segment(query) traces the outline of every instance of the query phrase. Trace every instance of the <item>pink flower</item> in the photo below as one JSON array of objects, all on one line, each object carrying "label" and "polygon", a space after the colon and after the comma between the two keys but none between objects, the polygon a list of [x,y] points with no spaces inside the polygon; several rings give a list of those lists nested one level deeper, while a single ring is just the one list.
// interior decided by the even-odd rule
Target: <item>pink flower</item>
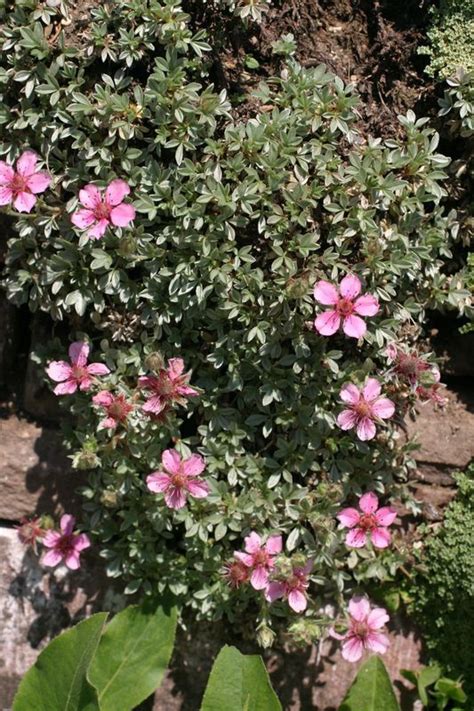
[{"label": "pink flower", "polygon": [[30,213],[37,200],[35,195],[44,192],[50,184],[51,178],[46,172],[36,172],[37,155],[31,151],[24,151],[16,163],[16,170],[10,165],[3,161],[0,161],[0,206],[6,205],[12,203],[17,211]]},{"label": "pink flower", "polygon": [[250,578],[249,570],[245,564],[238,560],[228,562],[224,565],[222,573],[227,580],[230,587],[238,589],[243,584],[248,582]]},{"label": "pink flower", "polygon": [[167,449],[162,453],[162,464],[164,471],[154,472],[147,477],[146,481],[148,489],[155,493],[164,493],[165,504],[170,508],[180,509],[185,506],[188,494],[196,498],[205,498],[209,492],[209,485],[198,476],[204,471],[206,464],[204,459],[200,455],[194,454],[186,460],[182,459],[176,450]]},{"label": "pink flower", "polygon": [[139,385],[145,389],[150,391],[147,401],[143,406],[143,411],[151,415],[158,415],[164,411],[171,403],[175,403],[179,405],[185,405],[187,397],[191,397],[199,395],[198,391],[188,385],[190,377],[190,373],[183,373],[184,369],[184,361],[180,358],[173,358],[168,360],[168,367],[160,370],[156,376],[143,376],[139,378]]},{"label": "pink flower", "polygon": [[393,364],[393,371],[401,378],[405,380],[412,386],[416,386],[423,373],[432,370],[432,366],[414,351],[406,353],[396,348],[395,344],[391,344],[386,348],[386,353],[389,359]]},{"label": "pink flower", "polygon": [[359,501],[359,506],[362,513],[353,508],[345,508],[336,516],[344,528],[349,528],[345,541],[348,546],[359,548],[364,546],[367,542],[368,534],[374,546],[378,548],[386,548],[390,543],[391,535],[387,528],[392,524],[396,517],[396,512],[390,507],[386,507],[378,508],[378,498],[372,491],[362,495]]},{"label": "pink flower", "polygon": [[20,521],[19,525],[15,526],[19,540],[25,546],[31,545],[36,554],[37,548],[37,541],[42,539],[45,533],[45,530],[42,525],[42,519],[39,517],[30,517],[32,518],[23,517]]},{"label": "pink flower", "polygon": [[340,392],[341,399],[348,405],[348,409],[343,410],[337,417],[337,424],[341,429],[346,430],[356,428],[358,438],[363,441],[372,440],[376,433],[374,421],[388,419],[394,414],[395,406],[391,399],[380,397],[381,389],[380,383],[375,378],[368,378],[362,390],[355,385],[350,383],[343,386]]},{"label": "pink flower", "polygon": [[428,387],[420,385],[416,389],[416,394],[422,402],[433,402],[437,406],[442,408],[445,407],[448,402],[448,398],[443,394],[445,386],[442,383],[436,382]]},{"label": "pink flower", "polygon": [[309,560],[304,567],[294,567],[292,573],[285,581],[274,581],[269,583],[265,591],[265,598],[270,602],[283,597],[288,600],[289,606],[296,612],[303,612],[307,606],[307,598],[306,591],[309,585],[308,575],[311,570],[313,561]]},{"label": "pink flower", "polygon": [[268,574],[274,567],[274,557],[282,551],[282,537],[279,535],[270,536],[263,546],[260,536],[253,531],[249,536],[245,537],[245,552],[238,551],[234,553],[235,558],[251,569],[250,583],[254,589],[261,590],[267,587],[269,580]]},{"label": "pink flower", "polygon": [[338,287],[324,280],[318,281],[314,288],[314,299],[324,305],[333,306],[333,309],[320,313],[314,323],[316,330],[322,335],[328,336],[337,332],[342,324],[342,329],[347,336],[359,339],[366,333],[366,324],[360,316],[375,316],[379,310],[379,302],[375,297],[369,294],[359,296],[361,289],[361,283],[358,277],[354,275],[348,275],[343,278]]},{"label": "pink flower", "polygon": [[342,646],[342,657],[348,661],[355,662],[361,658],[364,650],[370,650],[384,655],[390,643],[388,637],[379,631],[390,618],[384,608],[371,608],[367,599],[363,597],[353,597],[348,604],[349,613],[348,630],[343,636],[330,629],[330,636],[340,640],[345,640]]},{"label": "pink flower", "polygon": [[45,547],[51,549],[42,557],[42,564],[53,567],[64,561],[67,567],[72,570],[77,570],[80,566],[80,552],[91,546],[90,541],[87,535],[83,534],[74,533],[75,519],[72,515],[65,514],[61,517],[60,524],[61,532],[55,531],[48,531],[43,538],[42,543]]},{"label": "pink flower", "polygon": [[94,184],[89,184],[79,191],[79,197],[84,209],[79,209],[72,214],[71,219],[72,223],[81,229],[88,229],[88,236],[95,239],[100,239],[104,234],[107,228],[111,224],[118,227],[126,227],[135,217],[135,209],[132,205],[123,203],[124,198],[130,193],[130,187],[124,180],[114,179],[105,190],[105,200],[102,196],[102,192]]},{"label": "pink flower", "polygon": [[126,401],[125,395],[121,393],[115,397],[110,391],[103,390],[93,396],[92,400],[94,404],[104,409],[106,413],[106,418],[101,421],[99,427],[102,428],[115,428],[118,424],[126,421],[128,415],[133,409],[133,405]]},{"label": "pink flower", "polygon": [[91,386],[93,382],[93,376],[106,375],[111,371],[103,364],[99,363],[92,363],[87,366],[87,360],[89,352],[89,345],[84,342],[73,342],[69,348],[69,356],[71,360],[71,364],[64,361],[53,361],[47,366],[46,371],[49,377],[56,382],[61,383],[54,390],[55,395],[60,395],[73,394],[78,388],[82,391],[87,391]]}]

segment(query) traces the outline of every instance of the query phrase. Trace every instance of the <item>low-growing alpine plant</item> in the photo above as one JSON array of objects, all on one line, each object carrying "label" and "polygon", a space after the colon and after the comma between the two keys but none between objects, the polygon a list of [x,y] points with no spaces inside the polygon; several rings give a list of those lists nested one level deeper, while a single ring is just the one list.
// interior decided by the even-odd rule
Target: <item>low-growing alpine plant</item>
[{"label": "low-growing alpine plant", "polygon": [[[429,394],[438,390],[432,358],[418,352],[426,309],[447,302],[462,309],[469,296],[443,271],[458,230],[455,214],[443,208],[446,158],[437,152],[438,136],[411,112],[400,118],[406,136],[400,141],[366,137],[357,129],[357,94],[323,66],[306,70],[293,59],[254,93],[255,113],[246,121],[234,119],[230,98],[211,83],[210,45],[202,31],[196,31],[177,0],[129,0],[92,9],[90,24],[77,39],[61,24],[67,3],[39,11],[32,0],[20,1],[2,27],[0,142],[4,180],[19,173],[30,210],[24,215],[13,193],[3,209],[14,221],[16,235],[9,240],[6,284],[10,300],[67,322],[71,343],[56,341],[42,353],[46,376],[66,411],[65,428],[74,468],[90,470],[89,485],[83,488],[86,534],[105,561],[108,575],[125,579],[128,593],[158,594],[169,590],[200,617],[238,619],[246,609],[266,631],[277,617],[303,615],[310,625],[324,604],[357,594],[357,582],[346,563],[362,549],[377,562],[378,577],[384,578],[389,551],[390,497],[400,495],[410,470],[408,447],[399,442],[398,427],[421,387]],[[352,553],[337,520],[365,494],[350,533]],[[24,174],[20,160],[34,153],[39,173]],[[45,30],[52,23],[64,28],[53,41]],[[367,643],[361,631],[352,658]],[[418,353],[406,378],[406,358]]]}]

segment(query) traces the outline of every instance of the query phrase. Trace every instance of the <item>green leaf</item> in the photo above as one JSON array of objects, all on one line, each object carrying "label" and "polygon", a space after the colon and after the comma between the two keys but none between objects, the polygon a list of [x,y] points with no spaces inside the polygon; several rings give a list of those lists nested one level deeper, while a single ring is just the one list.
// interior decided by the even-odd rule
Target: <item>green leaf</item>
[{"label": "green leaf", "polygon": [[97,690],[101,711],[126,711],[132,709],[153,693],[160,684],[169,662],[173,647],[177,616],[176,609],[169,606],[162,606],[156,601],[148,600],[141,605],[130,606],[115,616],[107,627],[89,670],[88,679]]},{"label": "green leaf", "polygon": [[339,709],[339,711],[382,711],[400,711],[389,676],[382,661],[378,656],[374,655],[360,668],[356,678],[353,683]]},{"label": "green leaf", "polygon": [[201,707],[201,711],[263,711],[281,711],[281,705],[271,686],[268,675],[261,657],[254,655],[250,656],[241,654],[235,647],[224,646],[217,658],[212,669]]},{"label": "green leaf", "polygon": [[95,652],[107,617],[107,613],[98,613],[65,632],[51,642],[39,656],[36,662],[23,678],[13,704],[13,711],[76,711],[100,711],[95,690],[90,686],[86,678],[87,670]]}]

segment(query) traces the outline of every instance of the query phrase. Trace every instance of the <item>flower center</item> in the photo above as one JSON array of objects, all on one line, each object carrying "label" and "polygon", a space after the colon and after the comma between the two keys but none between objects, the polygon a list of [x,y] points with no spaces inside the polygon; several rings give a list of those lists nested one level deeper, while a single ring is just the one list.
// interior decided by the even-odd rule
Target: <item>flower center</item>
[{"label": "flower center", "polygon": [[357,636],[360,638],[364,638],[368,635],[369,630],[368,626],[366,622],[359,622],[357,621],[353,623],[352,628],[352,632]]},{"label": "flower center", "polygon": [[27,189],[27,179],[16,172],[15,174],[10,182],[10,189],[16,194],[23,192]]},{"label": "flower center", "polygon": [[66,556],[74,550],[74,540],[73,533],[69,535],[63,535],[57,543],[55,547],[61,554],[64,558]]},{"label": "flower center", "polygon": [[262,549],[258,551],[253,555],[254,565],[257,566],[266,566],[268,563],[268,557],[269,559],[268,553],[264,550]]},{"label": "flower center", "polygon": [[94,216],[95,216],[97,220],[108,219],[110,214],[110,207],[105,203],[100,202],[94,209]]},{"label": "flower center", "polygon": [[354,307],[353,303],[350,299],[344,298],[340,298],[337,305],[337,310],[340,316],[344,317],[348,317],[353,313]]},{"label": "flower center", "polygon": [[88,373],[86,367],[82,366],[77,366],[77,365],[72,367],[72,375],[74,379],[79,381],[83,379],[88,376]]},{"label": "flower center", "polygon": [[360,418],[371,417],[372,412],[369,404],[362,397],[359,402],[354,405],[354,410]]},{"label": "flower center", "polygon": [[171,481],[173,485],[174,486],[178,488],[183,488],[185,485],[187,481],[187,477],[183,472],[179,472],[174,474],[171,476]]},{"label": "flower center", "polygon": [[128,411],[128,404],[120,400],[115,400],[108,408],[109,415],[118,420],[121,420],[125,418]]},{"label": "flower center", "polygon": [[367,531],[376,527],[376,523],[375,518],[373,514],[363,514],[360,518],[357,527],[361,528]]}]

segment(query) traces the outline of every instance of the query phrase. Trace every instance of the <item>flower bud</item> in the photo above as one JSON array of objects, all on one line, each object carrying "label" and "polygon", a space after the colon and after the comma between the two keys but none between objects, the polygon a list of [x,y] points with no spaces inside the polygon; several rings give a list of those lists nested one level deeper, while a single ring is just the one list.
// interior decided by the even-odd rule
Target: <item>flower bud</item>
[{"label": "flower bud", "polygon": [[158,352],[154,352],[150,354],[145,358],[145,365],[147,370],[157,373],[165,367],[165,362],[163,356]]},{"label": "flower bud", "polygon": [[257,632],[256,638],[258,645],[266,649],[272,647],[276,636],[274,632],[265,624],[260,626]]}]

